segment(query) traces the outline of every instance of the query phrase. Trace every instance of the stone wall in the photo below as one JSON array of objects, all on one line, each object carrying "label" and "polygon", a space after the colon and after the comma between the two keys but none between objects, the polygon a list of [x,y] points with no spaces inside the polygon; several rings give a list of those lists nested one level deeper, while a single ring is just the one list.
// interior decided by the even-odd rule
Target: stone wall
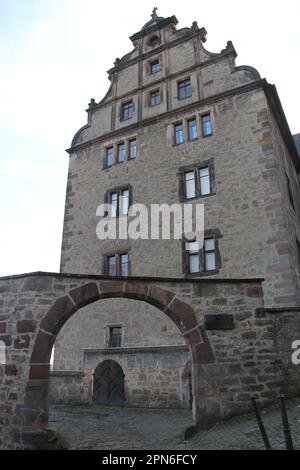
[{"label": "stone wall", "polygon": [[[48,392],[50,373],[50,354],[57,335],[69,318],[86,305],[103,299],[119,297],[138,300],[154,305],[174,322],[189,346],[192,363],[193,395],[193,416],[198,426],[204,427],[223,417],[244,412],[250,408],[249,398],[255,395],[262,405],[270,404],[279,392],[284,391],[286,384],[286,372],[293,369],[282,361],[282,348],[286,349],[287,358],[289,341],[299,339],[299,311],[293,312],[293,330],[289,330],[287,343],[281,347],[276,332],[279,327],[283,338],[287,336],[287,324],[283,320],[277,329],[274,316],[267,315],[263,307],[262,289],[259,280],[189,280],[156,278],[108,279],[103,277],[39,273],[0,279],[1,304],[0,309],[0,340],[6,343],[6,365],[0,367],[0,426],[1,446],[7,448],[26,447],[28,432],[45,428],[48,420]],[[297,374],[293,373],[293,382]]]},{"label": "stone wall", "polygon": [[190,395],[189,378],[185,368],[190,358],[187,346],[175,347],[160,348],[127,348],[111,351],[84,350],[84,372],[53,371],[51,375],[51,402],[56,403],[93,403],[92,394],[93,373],[96,367],[102,362],[110,359],[117,362],[122,368],[125,375],[125,406],[157,408],[188,408],[190,404]]}]

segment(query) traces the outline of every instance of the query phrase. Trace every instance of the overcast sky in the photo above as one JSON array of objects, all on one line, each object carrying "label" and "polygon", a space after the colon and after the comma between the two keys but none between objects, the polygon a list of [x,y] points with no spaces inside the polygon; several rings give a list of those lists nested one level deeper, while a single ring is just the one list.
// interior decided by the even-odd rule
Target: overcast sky
[{"label": "overcast sky", "polygon": [[300,132],[299,106],[300,102],[299,38],[300,0],[256,0],[246,3],[239,0],[189,1],[166,0],[120,1],[103,2],[99,0],[0,0],[0,269],[0,275],[37,271],[58,271],[59,265],[68,157],[64,150],[69,147],[73,135],[86,121],[85,109],[92,96],[98,101],[105,95],[109,85],[106,71],[113,66],[113,61],[132,50],[129,36],[138,31],[149,19],[153,7],[157,6],[159,16],[176,15],[179,21],[178,28],[190,26],[194,20],[209,31],[205,47],[212,52],[218,52],[225,47],[227,40],[232,40],[238,54],[237,65],[252,65],[270,82],[276,84],[292,133]]}]

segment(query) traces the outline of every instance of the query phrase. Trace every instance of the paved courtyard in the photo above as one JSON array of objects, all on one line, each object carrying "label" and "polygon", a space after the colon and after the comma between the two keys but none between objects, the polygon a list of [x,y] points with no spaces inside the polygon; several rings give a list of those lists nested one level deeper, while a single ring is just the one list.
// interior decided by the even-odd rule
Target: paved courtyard
[{"label": "paved courtyard", "polygon": [[[148,450],[167,450],[244,449],[264,449],[257,425],[253,414],[238,417],[216,425],[210,431],[199,433],[190,440],[185,442],[183,435],[186,428],[191,424],[191,412],[184,410],[157,410],[92,406],[72,406],[56,405],[51,409],[49,426],[57,429],[69,441],[70,449],[135,450],[141,449]],[[280,412],[276,405],[263,412],[263,417],[272,448],[285,449]],[[300,449],[300,399],[288,400],[288,414],[295,448]]]}]

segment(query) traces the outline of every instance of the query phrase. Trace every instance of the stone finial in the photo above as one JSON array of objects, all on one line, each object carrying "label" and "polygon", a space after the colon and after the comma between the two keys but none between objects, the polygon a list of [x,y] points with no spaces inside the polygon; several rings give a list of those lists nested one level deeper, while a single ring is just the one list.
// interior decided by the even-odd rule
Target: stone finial
[{"label": "stone finial", "polygon": [[158,17],[157,12],[158,8],[156,7],[154,7],[152,11],[151,18],[154,19]]},{"label": "stone finial", "polygon": [[116,67],[120,62],[120,58],[116,58],[114,64]]},{"label": "stone finial", "polygon": [[195,20],[192,24],[191,29],[197,31],[195,30],[199,30],[198,24]]},{"label": "stone finial", "polygon": [[91,98],[89,105],[88,105],[90,109],[94,107],[96,104],[95,99],[93,98]]}]

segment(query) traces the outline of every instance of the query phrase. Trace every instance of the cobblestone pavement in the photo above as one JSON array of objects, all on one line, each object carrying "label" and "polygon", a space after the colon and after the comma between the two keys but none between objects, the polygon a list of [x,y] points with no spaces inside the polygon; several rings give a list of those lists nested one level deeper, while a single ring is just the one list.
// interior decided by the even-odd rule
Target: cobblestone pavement
[{"label": "cobblestone pavement", "polygon": [[[49,425],[55,428],[68,439],[71,449],[136,450],[140,449],[151,450],[166,449],[170,450],[249,449],[265,449],[253,414],[231,419],[216,425],[209,431],[199,433],[188,441],[184,441],[183,435],[184,431],[191,424],[191,413],[186,410],[157,410],[92,406],[73,406],[57,405],[51,408]],[[279,406],[275,405],[262,413],[262,417],[273,449],[285,449]],[[300,449],[300,399],[288,400],[288,415],[295,448]]]}]

